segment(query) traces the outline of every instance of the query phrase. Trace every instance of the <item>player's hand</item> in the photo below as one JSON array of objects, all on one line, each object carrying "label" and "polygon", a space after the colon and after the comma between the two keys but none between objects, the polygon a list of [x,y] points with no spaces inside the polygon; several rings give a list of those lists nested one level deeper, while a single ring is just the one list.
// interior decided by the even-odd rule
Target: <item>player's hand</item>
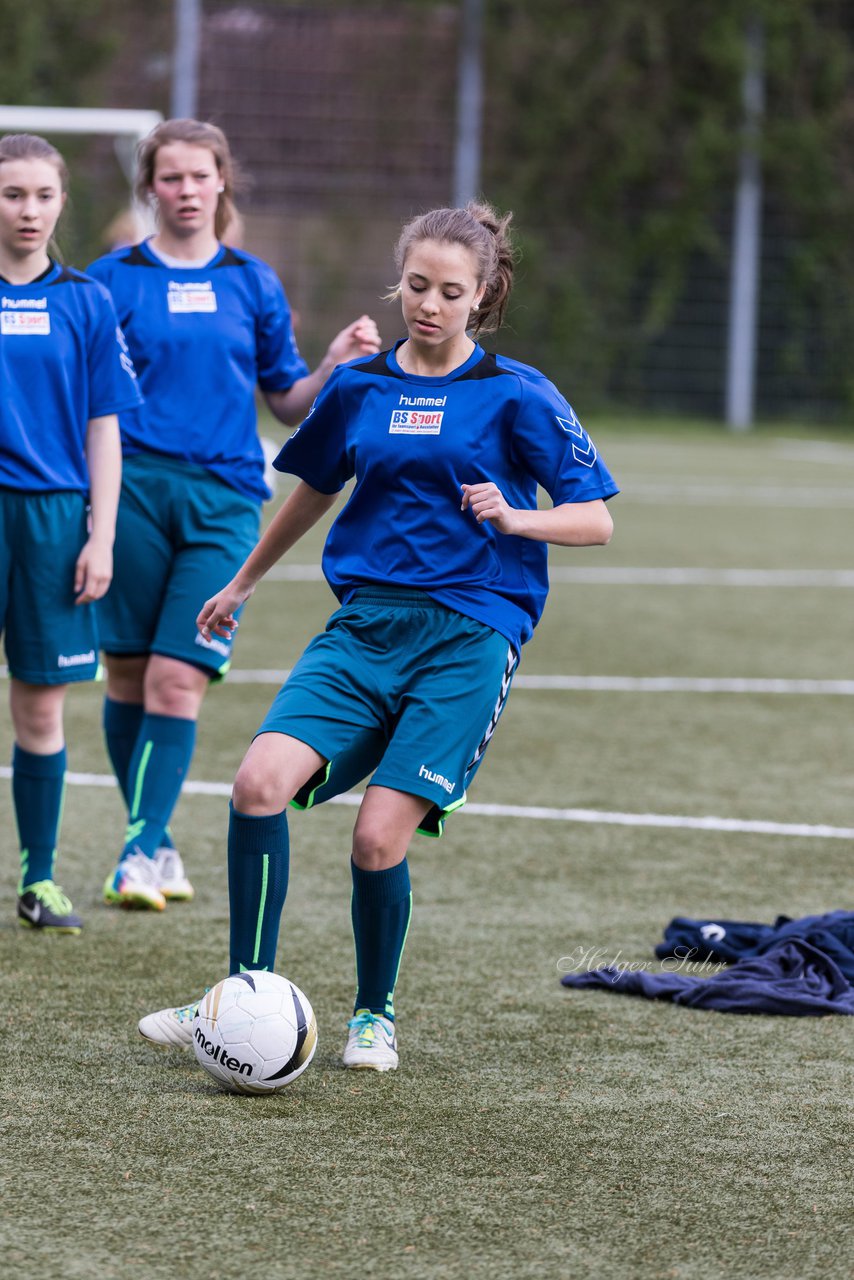
[{"label": "player's hand", "polygon": [[374,320],[369,315],[363,315],[340,332],[331,342],[328,351],[328,356],[336,365],[361,356],[376,354],[380,349],[380,336]]},{"label": "player's hand", "polygon": [[205,602],[196,619],[196,626],[203,639],[210,640],[212,634],[228,639],[232,638],[239,625],[235,615],[252,593],[252,589],[238,587],[232,582],[211,598]]},{"label": "player's hand", "polygon": [[461,485],[462,495],[461,510],[470,510],[479,524],[488,522],[499,531],[506,534],[515,532],[518,520],[518,512],[509,506],[497,486],[490,481],[474,485]]},{"label": "player's hand", "polygon": [[84,545],[76,562],[74,578],[75,605],[80,605],[90,603],[103,597],[106,593],[112,580],[113,572],[113,554],[111,545],[90,537]]}]

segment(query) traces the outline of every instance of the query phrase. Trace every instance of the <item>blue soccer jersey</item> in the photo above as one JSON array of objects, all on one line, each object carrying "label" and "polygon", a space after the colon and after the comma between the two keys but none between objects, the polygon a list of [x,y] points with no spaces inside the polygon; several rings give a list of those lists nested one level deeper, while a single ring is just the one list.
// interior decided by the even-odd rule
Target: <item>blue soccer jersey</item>
[{"label": "blue soccer jersey", "polygon": [[100,283],[79,272],[52,262],[48,270],[27,286],[0,281],[0,484],[21,491],[44,492],[67,490],[88,492],[89,480],[84,451],[87,421],[131,408],[141,402],[135,376],[109,294]]},{"label": "blue soccer jersey", "polygon": [[284,391],[309,372],[294,340],[290,310],[283,288],[272,268],[256,257],[221,246],[211,262],[201,268],[166,265],[145,242],[100,258],[88,269],[110,289],[136,367],[145,401],[139,409],[120,415],[124,453],[153,452],[203,466],[237,490],[259,502],[270,496],[264,477],[264,456],[257,434],[255,390]]},{"label": "blue soccer jersey", "polygon": [[418,377],[405,374],[391,351],[352,362],[334,371],[305,422],[282,448],[274,466],[296,475],[321,493],[337,492],[355,475],[353,492],[330,530],[323,556],[324,573],[337,597],[345,603],[360,584],[384,583],[420,589],[447,606],[502,633],[517,650],[529,639],[542,612],[548,588],[546,543],[502,533],[461,509],[461,485],[493,481],[511,507],[531,510],[537,507],[537,485],[542,486],[555,505],[610,498],[619,490],[566,400],[538,370],[476,347],[467,362],[444,377]]}]

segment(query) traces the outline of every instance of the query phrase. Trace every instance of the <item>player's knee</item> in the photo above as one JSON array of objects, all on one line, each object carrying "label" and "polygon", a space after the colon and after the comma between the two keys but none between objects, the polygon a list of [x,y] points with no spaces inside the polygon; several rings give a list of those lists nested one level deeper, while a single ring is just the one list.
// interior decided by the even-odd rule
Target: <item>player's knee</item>
[{"label": "player's knee", "polygon": [[144,700],[145,678],[147,659],[143,658],[137,659],[117,658],[107,654],[105,662],[107,670],[107,696],[121,702],[136,704],[142,704]]},{"label": "player's knee", "polygon": [[358,822],[353,834],[352,855],[356,866],[363,870],[383,870],[398,863],[401,859],[400,843],[386,827],[369,820]]},{"label": "player's knee", "polygon": [[196,719],[207,686],[207,678],[195,668],[185,664],[171,664],[167,669],[153,663],[149,666],[145,682],[145,707],[151,713],[182,718]]},{"label": "player's knee", "polygon": [[244,761],[236,775],[232,795],[232,802],[234,809],[243,814],[254,816],[267,816],[282,812],[292,797],[288,794],[280,776],[273,770],[262,766],[256,761]]},{"label": "player's knee", "polygon": [[58,736],[62,738],[62,706],[60,702],[48,699],[41,700],[33,699],[18,704],[13,711],[13,720],[18,739],[39,746],[52,740]]}]

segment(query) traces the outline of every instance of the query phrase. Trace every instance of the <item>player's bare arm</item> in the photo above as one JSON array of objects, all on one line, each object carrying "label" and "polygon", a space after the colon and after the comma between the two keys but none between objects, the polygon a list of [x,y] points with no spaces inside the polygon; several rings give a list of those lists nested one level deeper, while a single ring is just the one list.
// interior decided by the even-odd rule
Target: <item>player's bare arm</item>
[{"label": "player's bare arm", "polygon": [[498,487],[493,482],[484,482],[476,485],[462,485],[461,510],[471,509],[478,523],[488,522],[501,533],[525,537],[555,545],[574,546],[603,545],[609,543],[613,530],[613,521],[603,499],[584,502],[559,504],[551,509],[539,510],[516,509],[509,506]]},{"label": "player's bare arm", "polygon": [[206,640],[212,633],[225,637],[230,636],[238,625],[234,615],[253,593],[256,585],[264,575],[334,504],[338,494],[322,494],[303,481],[299,481],[274,517],[259,541],[231,582],[204,604],[196,620],[197,629]]},{"label": "player's bare arm", "polygon": [[75,603],[84,604],[102,598],[112,581],[116,517],[121,483],[121,447],[117,414],[113,414],[88,420],[85,451],[90,480],[91,525],[89,537],[83,547],[76,563],[74,585]]},{"label": "player's bare arm", "polygon": [[286,391],[273,391],[265,393],[266,402],[276,417],[287,425],[296,426],[304,419],[321,388],[337,365],[358,357],[376,354],[380,348],[380,336],[375,323],[369,315],[363,315],[337,334],[330,344],[322,361],[312,373],[298,380]]}]

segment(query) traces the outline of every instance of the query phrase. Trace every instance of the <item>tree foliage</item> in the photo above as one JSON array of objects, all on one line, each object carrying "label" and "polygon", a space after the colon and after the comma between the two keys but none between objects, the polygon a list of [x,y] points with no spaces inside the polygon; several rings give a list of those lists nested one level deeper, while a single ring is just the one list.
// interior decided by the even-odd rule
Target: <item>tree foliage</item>
[{"label": "tree foliage", "polygon": [[850,216],[854,213],[852,17],[842,0],[690,0],[535,0],[529,5],[495,0],[488,5],[488,102],[484,186],[500,204],[515,209],[526,252],[521,328],[534,331],[552,366],[580,375],[593,391],[606,394],[674,320],[689,273],[700,258],[725,269],[733,194],[742,132],[741,84],[746,53],[745,24],[753,12],[764,28],[766,106],[760,147],[767,205],[790,235],[787,296],[794,316],[818,316],[848,333],[851,305],[840,308],[840,282],[854,283]]},{"label": "tree foliage", "polygon": [[89,105],[86,92],[91,90],[93,75],[109,56],[114,46],[108,17],[113,4],[109,0],[0,0],[0,30],[2,34],[2,55],[0,59],[0,101],[8,104],[47,106],[51,105],[76,106]]}]

